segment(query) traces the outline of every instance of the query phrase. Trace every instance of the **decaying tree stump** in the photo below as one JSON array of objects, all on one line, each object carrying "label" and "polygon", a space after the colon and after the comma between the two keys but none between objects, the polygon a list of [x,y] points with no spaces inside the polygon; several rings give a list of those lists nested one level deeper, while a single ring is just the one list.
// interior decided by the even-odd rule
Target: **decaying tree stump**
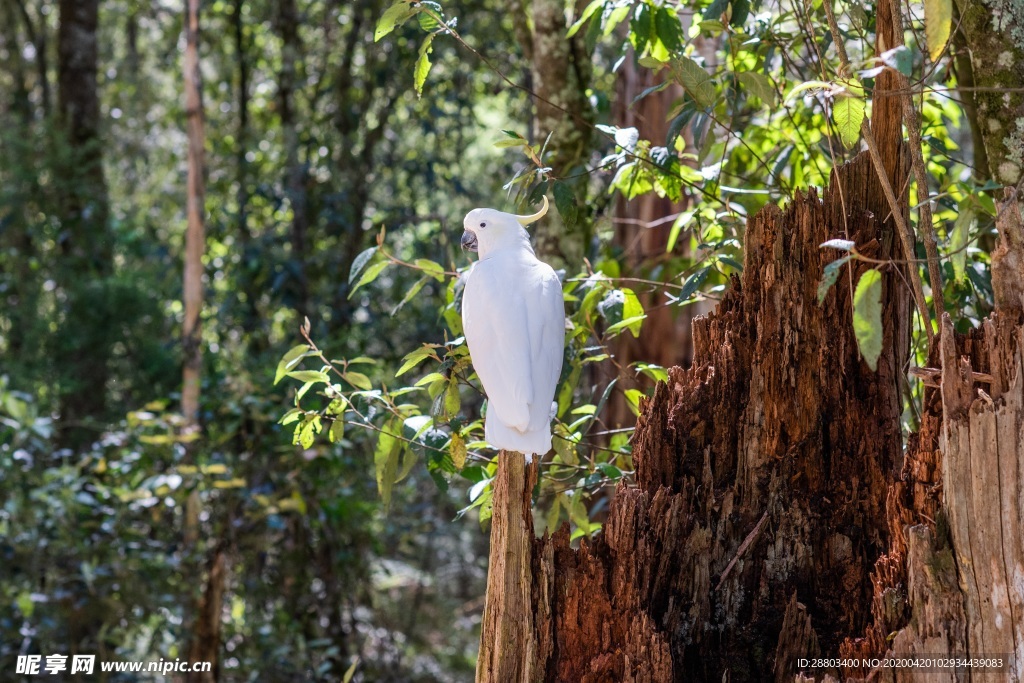
[{"label": "decaying tree stump", "polygon": [[[956,335],[947,316],[943,321],[940,347],[932,353],[931,363],[942,367],[940,388],[926,390],[920,433],[911,436],[901,476],[890,487],[889,504],[893,546],[876,566],[873,622],[864,637],[849,639],[842,647],[844,657],[902,655],[1004,656],[1009,665],[998,672],[979,673],[973,670],[917,672],[908,669],[874,672],[874,680],[919,683],[923,681],[1024,680],[1024,342],[1024,230],[1016,197],[1009,190],[997,220],[999,243],[991,256],[996,313],[968,335]],[[863,669],[847,673],[858,676],[873,673]]]}]

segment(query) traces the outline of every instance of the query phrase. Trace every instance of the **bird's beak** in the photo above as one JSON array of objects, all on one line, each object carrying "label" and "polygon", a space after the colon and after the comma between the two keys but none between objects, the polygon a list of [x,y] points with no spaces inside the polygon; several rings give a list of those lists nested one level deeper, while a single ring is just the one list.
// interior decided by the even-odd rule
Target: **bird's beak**
[{"label": "bird's beak", "polygon": [[474,252],[478,252],[478,241],[477,237],[473,232],[466,230],[463,234],[461,240],[461,245],[464,250]]}]

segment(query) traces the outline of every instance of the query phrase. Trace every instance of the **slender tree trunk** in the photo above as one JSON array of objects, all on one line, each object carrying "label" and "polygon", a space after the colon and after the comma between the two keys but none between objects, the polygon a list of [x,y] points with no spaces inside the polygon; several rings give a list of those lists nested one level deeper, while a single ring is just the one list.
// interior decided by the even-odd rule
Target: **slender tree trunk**
[{"label": "slender tree trunk", "polygon": [[211,683],[219,679],[219,664],[218,657],[220,649],[221,615],[226,578],[227,564],[225,549],[219,545],[213,549],[207,572],[207,578],[198,606],[196,622],[188,657],[190,663],[207,662],[211,663],[210,672],[189,672],[185,678],[189,683]]},{"label": "slender tree trunk", "polygon": [[186,41],[184,60],[184,76],[188,147],[188,166],[186,204],[187,224],[184,271],[184,320],[182,332],[184,355],[182,410],[190,429],[198,430],[202,354],[201,333],[201,316],[203,301],[203,266],[202,259],[205,249],[204,205],[205,190],[204,171],[204,126],[201,93],[202,88],[198,49],[199,31],[199,0],[187,0],[185,29]]},{"label": "slender tree trunk", "polygon": [[[201,315],[203,304],[203,256],[205,249],[204,205],[205,189],[204,149],[205,139],[201,92],[202,86],[199,57],[199,18],[200,0],[186,0],[184,76],[188,147],[188,166],[186,204],[187,228],[185,244],[183,345],[184,353],[182,411],[186,421],[186,431],[195,434],[200,430],[200,392],[202,353],[201,330]],[[188,657],[190,662],[210,662],[211,672],[189,672],[185,678],[189,683],[209,683],[218,679],[221,614],[226,577],[226,553],[222,543],[216,543],[211,550],[204,587],[196,608]],[[197,491],[193,491],[187,502],[184,534],[186,550],[190,550],[197,541],[201,503]]]},{"label": "slender tree trunk", "polygon": [[306,166],[299,159],[300,141],[296,117],[295,90],[302,47],[298,31],[299,27],[298,9],[294,0],[281,0],[279,6],[278,29],[282,42],[282,66],[279,76],[278,97],[286,156],[285,187],[292,214],[290,238],[294,268],[293,304],[300,325],[309,312],[306,267],[308,216],[306,188],[307,178]]},{"label": "slender tree trunk", "polygon": [[105,416],[108,362],[112,342],[104,303],[106,282],[113,270],[111,241],[108,231],[109,204],[103,168],[103,143],[100,136],[100,106],[97,77],[99,0],[61,0],[59,7],[60,23],[58,34],[58,96],[60,129],[66,142],[66,153],[58,165],[61,230],[60,242],[63,259],[58,281],[66,296],[61,331],[57,336],[57,353],[61,363],[61,441],[68,446],[78,446],[97,435],[88,423]]}]

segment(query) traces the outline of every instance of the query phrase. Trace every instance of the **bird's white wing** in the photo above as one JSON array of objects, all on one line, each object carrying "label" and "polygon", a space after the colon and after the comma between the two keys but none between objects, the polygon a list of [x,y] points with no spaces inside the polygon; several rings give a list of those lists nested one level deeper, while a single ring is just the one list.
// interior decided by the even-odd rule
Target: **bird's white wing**
[{"label": "bird's white wing", "polygon": [[534,401],[534,392],[528,320],[531,314],[529,300],[521,292],[515,292],[516,280],[512,273],[504,273],[509,264],[489,260],[476,263],[468,278],[463,297],[463,327],[472,357],[474,367],[482,382],[489,401],[488,419],[495,417],[502,423],[519,431],[526,431],[530,424],[530,406]]},{"label": "bird's white wing", "polygon": [[550,266],[538,261],[531,271],[529,289],[532,310],[528,322],[532,361],[531,371],[534,390],[534,401],[531,407],[530,428],[536,430],[549,428],[551,417],[550,412],[562,366],[565,334],[565,317],[561,283]]}]

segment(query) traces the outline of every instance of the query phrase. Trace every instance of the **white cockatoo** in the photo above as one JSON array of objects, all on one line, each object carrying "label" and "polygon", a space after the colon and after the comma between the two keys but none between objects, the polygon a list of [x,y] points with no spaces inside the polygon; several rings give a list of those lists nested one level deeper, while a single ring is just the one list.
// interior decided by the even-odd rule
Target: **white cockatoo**
[{"label": "white cockatoo", "polygon": [[524,227],[546,215],[548,204],[546,196],[540,211],[533,215],[521,216],[485,208],[473,209],[464,219],[463,249],[478,252],[479,258],[467,275],[462,302],[463,328],[474,366],[488,398],[485,431],[486,440],[495,448],[524,453],[529,463],[533,454],[543,455],[551,449],[551,424],[556,386],[561,372],[565,334],[565,321],[561,282],[551,266],[537,259]]}]

